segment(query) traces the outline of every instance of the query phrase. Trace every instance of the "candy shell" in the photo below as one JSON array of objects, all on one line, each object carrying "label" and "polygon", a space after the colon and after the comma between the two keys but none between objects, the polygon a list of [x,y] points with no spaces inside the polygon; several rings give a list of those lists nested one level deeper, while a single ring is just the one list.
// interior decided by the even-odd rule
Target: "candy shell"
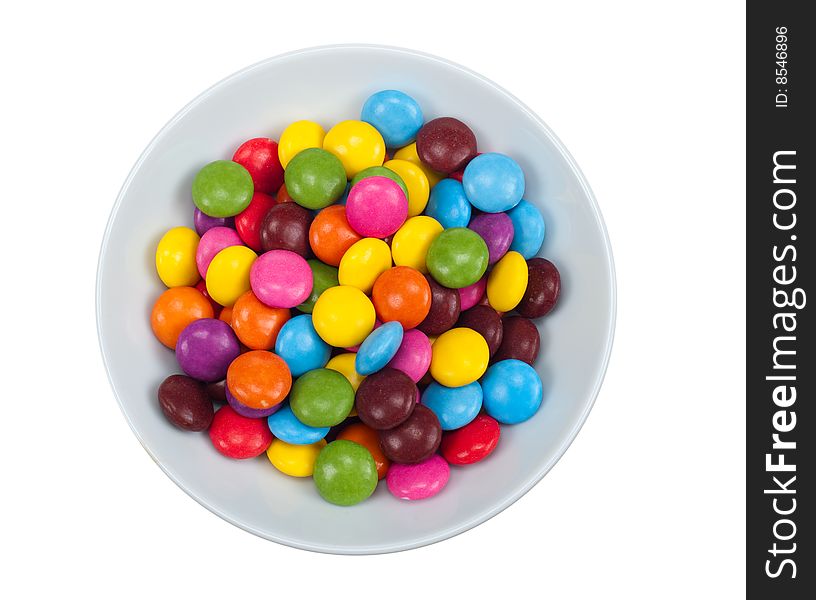
[{"label": "candy shell", "polygon": [[207,429],[212,421],[214,412],[212,403],[204,387],[199,381],[184,375],[171,375],[165,379],[159,387],[157,393],[160,406],[166,418],[175,426],[186,431],[202,431]]},{"label": "candy shell", "polygon": [[297,309],[305,313],[312,313],[315,303],[321,294],[329,288],[339,285],[338,274],[338,269],[324,263],[317,259],[310,259],[306,261],[312,271],[313,283],[311,294],[303,303],[297,306]]},{"label": "candy shell", "polygon": [[286,322],[282,327],[275,343],[275,351],[287,364],[293,377],[299,377],[308,371],[326,366],[331,354],[331,347],[320,338],[314,328],[311,315],[305,314],[294,317]]},{"label": "candy shell", "polygon": [[383,368],[394,356],[400,347],[403,337],[403,328],[399,322],[392,321],[384,324],[380,327],[373,330],[360,346],[356,357],[355,370],[362,375],[369,375]]},{"label": "candy shell", "polygon": [[351,188],[346,203],[346,215],[349,223],[354,230],[362,236],[378,238],[385,238],[395,233],[405,221],[408,215],[408,202],[402,190],[396,182],[386,177],[374,176],[363,179]]},{"label": "candy shell", "polygon": [[312,216],[308,210],[293,202],[278,204],[270,208],[264,216],[260,228],[260,237],[261,249],[265,252],[272,250],[289,250],[307,259],[311,254],[311,249],[309,243],[309,229],[312,222]]},{"label": "candy shell", "polygon": [[268,350],[274,348],[278,336],[281,329],[290,318],[291,314],[289,309],[270,307],[261,302],[251,290],[244,293],[234,304],[229,322],[241,343],[253,350]]},{"label": "candy shell", "polygon": [[284,171],[279,159],[279,148],[277,142],[269,138],[253,138],[240,145],[234,154],[232,160],[246,168],[252,179],[255,191],[267,194],[275,194],[283,183]]},{"label": "candy shell", "polygon": [[394,235],[391,244],[391,251],[395,266],[406,266],[415,269],[424,274],[428,273],[426,258],[429,247],[433,241],[443,230],[442,224],[430,217],[421,215],[409,218]]},{"label": "candy shell", "polygon": [[314,443],[305,445],[291,444],[279,439],[274,439],[266,452],[269,460],[276,469],[287,475],[294,477],[308,477],[312,476],[317,458],[326,444],[325,440],[320,440]]},{"label": "candy shell", "polygon": [[351,179],[359,172],[371,166],[382,166],[385,156],[385,143],[381,134],[370,124],[362,121],[348,120],[337,124],[328,131],[323,141],[323,149],[331,153],[338,158],[344,167],[347,179]]},{"label": "candy shell", "polygon": [[508,424],[516,424],[527,420],[533,416],[541,405],[543,396],[543,387],[540,377],[533,367],[526,363],[515,359],[511,359],[497,362],[488,369],[482,381],[484,397],[483,403],[487,414],[501,423]]},{"label": "candy shell", "polygon": [[279,410],[283,405],[283,403],[277,404],[268,408],[260,409],[248,407],[237,400],[233,394],[225,386],[225,395],[226,403],[237,413],[242,416],[255,419],[267,418]]},{"label": "candy shell", "polygon": [[311,268],[303,257],[293,252],[286,250],[272,250],[261,255],[252,266],[250,274],[250,283],[253,291],[260,301],[269,306],[275,307],[290,308],[297,306],[309,298],[313,284]]},{"label": "candy shell", "polygon": [[387,147],[401,147],[415,140],[417,133],[422,126],[424,121],[423,113],[418,103],[410,96],[398,90],[382,90],[369,97],[364,104],[361,113],[361,119],[375,127],[381,134]]},{"label": "candy shell", "polygon": [[422,394],[422,404],[432,410],[439,420],[442,430],[452,430],[460,428],[471,422],[480,412],[483,400],[482,386],[476,381],[467,385],[459,387],[447,387],[435,382],[431,383]]},{"label": "candy shell", "polygon": [[275,206],[276,202],[273,196],[259,192],[255,192],[248,207],[235,217],[235,227],[243,243],[258,253],[262,250],[261,237],[261,229],[264,217],[269,210]]},{"label": "candy shell", "polygon": [[449,464],[460,465],[466,465],[475,463],[484,459],[494,451],[500,439],[500,427],[498,421],[487,415],[478,415],[475,419],[465,426],[457,430],[444,433],[440,449],[443,456]]},{"label": "candy shell", "polygon": [[289,444],[299,445],[312,444],[325,438],[329,431],[329,427],[316,428],[306,425],[299,421],[292,411],[289,405],[287,404],[268,418],[268,425],[273,435],[277,438]]},{"label": "candy shell", "polygon": [[522,170],[512,158],[499,153],[484,153],[474,158],[468,164],[464,171],[462,182],[467,197],[471,204],[486,213],[497,213],[510,210],[520,202],[525,190],[525,178]]},{"label": "candy shell", "polygon": [[354,505],[368,498],[374,491],[377,485],[378,477],[376,465],[371,453],[362,445],[348,440],[335,440],[322,449],[315,464],[313,476],[319,494],[326,500],[334,504],[345,506]]},{"label": "candy shell", "polygon": [[322,148],[325,132],[321,126],[313,121],[301,120],[292,123],[285,128],[280,137],[278,148],[278,155],[280,163],[284,169],[288,167],[289,162],[298,154],[302,151],[309,148]]},{"label": "candy shell", "polygon": [[242,354],[232,361],[227,372],[227,387],[237,401],[250,408],[257,409],[268,409],[282,402],[289,392],[292,386],[292,378],[288,367],[282,358],[269,351],[253,350]]},{"label": "candy shell", "polygon": [[198,244],[195,257],[197,268],[201,277],[206,277],[207,270],[212,260],[216,254],[225,248],[232,246],[242,246],[243,242],[238,233],[233,229],[225,227],[215,227],[208,230],[201,238]]},{"label": "candy shell", "polygon": [[346,178],[342,163],[330,153],[318,148],[309,148],[298,153],[289,163],[285,171],[285,182],[287,191],[294,201],[305,208],[314,210],[326,207],[338,200],[344,192],[346,185]]},{"label": "candy shell", "polygon": [[200,278],[196,263],[196,254],[200,239],[197,233],[188,227],[176,227],[167,231],[158,243],[155,255],[155,264],[157,273],[164,284],[169,288],[183,286],[194,286]]},{"label": "candy shell", "polygon": [[424,124],[417,134],[416,142],[418,155],[421,160],[432,169],[444,173],[450,173],[459,169],[466,165],[477,154],[477,143],[475,135],[469,127],[460,120],[450,117],[439,117]]},{"label": "candy shell", "polygon": [[419,382],[428,371],[432,358],[432,347],[427,336],[419,330],[413,329],[404,331],[402,342],[399,349],[387,366],[401,371],[408,375],[415,383]]},{"label": "candy shell", "polygon": [[488,276],[487,289],[487,295],[490,305],[499,312],[508,312],[517,306],[523,297],[528,286],[528,266],[521,254],[511,250],[498,262]]},{"label": "candy shell", "polygon": [[560,295],[561,283],[560,274],[554,264],[544,258],[534,258],[527,261],[528,273],[528,283],[524,294],[516,308],[519,314],[528,318],[537,318],[548,314],[554,307]]},{"label": "candy shell", "polygon": [[484,275],[488,265],[488,249],[483,239],[475,232],[466,228],[454,228],[443,231],[432,243],[427,254],[426,262],[430,273],[436,281],[446,287],[453,288],[463,288],[475,283]]},{"label": "candy shell", "polygon": [[416,384],[404,373],[392,368],[387,367],[367,377],[360,385],[357,391],[355,403],[359,417],[368,426],[378,430],[393,428],[403,422],[410,416],[416,405]]},{"label": "candy shell", "polygon": [[355,394],[349,381],[340,373],[331,369],[319,368],[308,372],[297,379],[292,387],[290,399],[290,407],[297,418],[303,423],[312,427],[330,427],[341,423],[348,415],[354,405]]},{"label": "candy shell", "polygon": [[234,229],[235,225],[234,221],[234,217],[212,217],[205,214],[199,209],[196,207],[194,210],[194,228],[200,237],[210,229],[214,227],[229,227]]},{"label": "candy shell", "polygon": [[325,366],[325,368],[334,370],[344,375],[351,385],[355,393],[362,382],[366,377],[357,372],[355,368],[356,364],[356,353],[350,352],[348,353],[338,354],[330,359]]},{"label": "candy shell", "polygon": [[343,348],[360,344],[373,330],[376,316],[374,306],[366,295],[355,287],[341,285],[329,288],[319,297],[314,306],[313,313],[313,321],[315,329],[323,340],[330,345]]},{"label": "candy shell", "polygon": [[377,278],[392,266],[391,249],[383,240],[374,238],[364,238],[352,245],[343,256],[340,262],[338,273],[339,284],[354,286],[369,295]]},{"label": "candy shell", "polygon": [[419,158],[416,148],[416,141],[396,151],[393,157],[394,159],[405,160],[419,167],[423,172],[428,180],[431,189],[446,176],[432,169],[423,163]]},{"label": "candy shell", "polygon": [[421,404],[416,404],[410,416],[399,425],[391,429],[379,431],[380,445],[384,454],[394,463],[416,464],[425,460],[435,453],[440,444],[442,435],[440,423],[434,412]]},{"label": "candy shell", "polygon": [[155,302],[151,312],[151,327],[154,334],[160,342],[171,349],[175,349],[179,335],[186,327],[196,320],[214,317],[213,307],[204,295],[195,288],[183,286],[168,289],[163,292]]},{"label": "candy shell", "polygon": [[309,238],[310,246],[316,257],[326,264],[337,267],[346,251],[356,242],[363,238],[349,224],[346,214],[346,207],[341,205],[330,206],[319,212],[312,222],[309,231]]},{"label": "candy shell", "polygon": [[382,166],[375,166],[364,169],[355,175],[350,182],[351,188],[363,179],[374,176],[381,176],[391,179],[397,183],[408,199],[409,191],[402,177],[393,170],[384,165]]},{"label": "candy shell", "polygon": [[376,430],[362,423],[353,423],[344,427],[337,435],[335,439],[352,441],[361,445],[369,451],[374,459],[378,475],[378,479],[383,479],[388,471],[391,463],[383,453],[379,446],[379,437]]},{"label": "candy shell", "polygon": [[228,367],[240,355],[240,346],[237,338],[229,325],[218,319],[207,318],[194,321],[183,330],[179,336],[176,346],[176,355],[179,365],[186,374],[200,381],[211,382],[223,379],[226,375]]},{"label": "candy shell", "polygon": [[230,246],[217,253],[211,261],[207,270],[206,284],[207,290],[212,299],[225,307],[231,307],[241,295],[250,289],[250,270],[257,257],[256,253],[244,246]]},{"label": "candy shell", "polygon": [[419,500],[429,498],[439,493],[447,484],[450,474],[450,468],[448,464],[441,456],[434,454],[427,459],[417,464],[394,464],[389,470],[386,481],[388,488],[392,495],[403,500]]},{"label": "candy shell", "polygon": [[423,170],[418,166],[406,160],[395,159],[386,162],[384,166],[398,174],[404,182],[407,188],[408,211],[408,215],[412,217],[419,215],[424,211],[429,200],[430,186],[428,179]]},{"label": "candy shell", "polygon": [[245,167],[233,161],[217,160],[203,167],[195,176],[192,186],[192,197],[195,204],[202,212],[211,217],[231,217],[237,215],[249,205],[254,191],[252,177]]},{"label": "candy shell", "polygon": [[378,318],[383,322],[394,321],[399,321],[404,329],[411,329],[420,324],[428,315],[431,305],[431,289],[425,277],[416,270],[409,267],[393,267],[380,275],[373,286],[371,298]]},{"label": "candy shell", "polygon": [[416,328],[430,336],[440,334],[454,326],[460,314],[460,298],[458,290],[447,288],[439,284],[431,277],[426,275],[431,291],[431,305],[427,316]]},{"label": "candy shell", "polygon": [[458,327],[466,327],[472,329],[481,335],[487,343],[490,355],[493,356],[499,348],[503,339],[503,325],[501,317],[492,307],[484,305],[477,305],[461,314],[457,323]]},{"label": "candy shell", "polygon": [[510,249],[518,252],[526,259],[532,258],[540,251],[546,232],[545,222],[541,213],[534,205],[527,201],[522,199],[516,206],[507,213],[514,226],[514,234]]},{"label": "candy shell", "polygon": [[467,227],[471,219],[472,207],[466,196],[461,183],[452,179],[443,179],[432,190],[425,211],[426,215],[435,219],[446,229],[460,227]]},{"label": "candy shell", "polygon": [[484,338],[472,329],[462,327],[452,329],[440,335],[433,345],[430,371],[433,378],[440,383],[448,387],[460,387],[476,381],[485,373],[489,359],[489,351],[488,346]]},{"label": "candy shell", "polygon": [[510,359],[517,359],[533,365],[538,355],[540,347],[540,335],[536,326],[531,320],[520,316],[502,317],[502,343],[491,359],[495,362]]},{"label": "candy shell", "polygon": [[501,259],[509,249],[514,236],[514,228],[513,223],[506,213],[484,213],[474,217],[467,227],[480,235],[485,241],[487,245],[489,256],[488,263],[492,265]]},{"label": "candy shell", "polygon": [[264,453],[272,442],[273,437],[268,428],[265,419],[255,419],[244,417],[235,412],[230,406],[223,406],[215,414],[209,430],[209,436],[216,450],[225,456],[235,459],[244,459],[256,457]]}]

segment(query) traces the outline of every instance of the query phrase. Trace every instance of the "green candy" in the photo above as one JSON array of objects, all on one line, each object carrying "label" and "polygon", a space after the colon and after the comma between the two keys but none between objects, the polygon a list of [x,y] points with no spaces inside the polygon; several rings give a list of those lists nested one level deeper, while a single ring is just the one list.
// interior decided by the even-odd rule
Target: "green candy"
[{"label": "green candy", "polygon": [[475,232],[466,228],[452,228],[444,231],[436,237],[429,247],[426,259],[426,264],[430,273],[439,284],[449,288],[462,288],[476,283],[484,274],[488,265],[488,249],[484,240]]},{"label": "green candy", "polygon": [[298,419],[306,425],[313,427],[330,427],[341,423],[352,410],[354,402],[354,391],[352,386],[343,374],[333,370],[320,368],[307,372],[295,381],[290,394],[290,408]]},{"label": "green candy", "polygon": [[197,173],[192,184],[192,197],[195,204],[204,214],[213,217],[230,217],[239,214],[250,204],[254,191],[253,181],[248,171],[241,165],[232,161],[224,160],[219,160],[208,164]]},{"label": "green candy", "polygon": [[354,505],[368,498],[375,490],[378,480],[376,465],[371,453],[362,445],[346,440],[336,440],[323,448],[317,458],[314,469],[313,477],[319,493],[326,501],[343,506]]},{"label": "green candy", "polygon": [[328,265],[317,259],[309,259],[307,262],[311,269],[313,277],[313,284],[312,291],[308,299],[296,308],[305,313],[312,313],[314,305],[318,298],[326,289],[339,285],[338,274],[338,268]]},{"label": "green candy", "polygon": [[351,181],[351,188],[364,178],[375,176],[382,176],[393,180],[400,186],[407,199],[408,195],[408,190],[401,176],[389,168],[382,166],[373,166],[365,169],[356,174]]},{"label": "green candy", "polygon": [[288,164],[284,174],[286,188],[289,194],[296,203],[306,208],[314,210],[325,208],[340,198],[344,191],[347,181],[345,170],[340,160],[335,156],[327,151],[317,148],[308,148],[297,154]]}]

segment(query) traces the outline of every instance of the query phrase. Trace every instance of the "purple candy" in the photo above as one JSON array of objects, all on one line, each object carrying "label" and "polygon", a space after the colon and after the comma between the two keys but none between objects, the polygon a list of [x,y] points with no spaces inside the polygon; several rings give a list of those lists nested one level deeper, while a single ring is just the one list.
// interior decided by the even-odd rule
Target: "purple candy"
[{"label": "purple candy", "polygon": [[227,402],[231,408],[232,407],[235,412],[242,416],[249,418],[262,418],[267,417],[276,412],[285,404],[281,402],[267,409],[255,409],[244,405],[237,400],[232,394],[226,386],[225,388]]},{"label": "purple candy", "polygon": [[514,234],[514,229],[513,222],[507,214],[503,213],[484,213],[475,217],[467,227],[476,232],[483,238],[487,245],[489,253],[489,264],[493,264],[503,257],[508,250],[513,240]]},{"label": "purple candy", "polygon": [[197,208],[195,208],[194,215],[194,226],[200,237],[209,230],[215,227],[228,227],[233,229],[235,228],[234,217],[219,218],[206,215]]},{"label": "purple candy", "polygon": [[176,347],[176,356],[180,367],[189,376],[204,382],[215,382],[225,378],[229,365],[240,353],[240,346],[236,335],[228,324],[218,319],[210,318],[195,320],[183,330],[179,336]]}]

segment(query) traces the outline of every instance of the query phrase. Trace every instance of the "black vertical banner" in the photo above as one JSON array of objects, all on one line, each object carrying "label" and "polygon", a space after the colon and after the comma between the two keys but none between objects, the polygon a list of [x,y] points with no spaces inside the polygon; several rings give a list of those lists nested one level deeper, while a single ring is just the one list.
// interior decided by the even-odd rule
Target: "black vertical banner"
[{"label": "black vertical banner", "polygon": [[811,114],[816,108],[814,91],[816,24],[810,18],[812,3],[772,0],[752,0],[747,3],[747,556],[747,598],[788,600],[816,598],[816,539],[814,532],[814,485],[816,454],[816,363],[813,350],[816,346],[812,302],[816,302],[813,284],[816,264],[816,165],[814,153],[816,130]]}]

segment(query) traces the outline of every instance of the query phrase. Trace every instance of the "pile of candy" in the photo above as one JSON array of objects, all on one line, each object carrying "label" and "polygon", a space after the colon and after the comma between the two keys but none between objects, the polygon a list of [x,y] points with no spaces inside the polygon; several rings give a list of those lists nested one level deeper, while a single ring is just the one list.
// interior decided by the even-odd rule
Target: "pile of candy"
[{"label": "pile of candy", "polygon": [[180,226],[167,231],[157,246],[156,269],[167,289],[155,302],[150,321],[157,339],[174,351],[183,374],[170,375],[158,389],[159,404],[168,421],[187,431],[208,431],[213,445],[222,455],[240,460],[265,454],[277,470],[294,477],[312,477],[322,498],[339,505],[354,505],[370,496],[381,478],[395,497],[412,500],[434,496],[447,485],[451,466],[480,462],[497,448],[501,424],[518,424],[533,416],[543,400],[542,382],[533,366],[539,351],[539,332],[531,320],[551,312],[559,296],[560,276],[552,262],[537,257],[545,235],[544,221],[538,210],[524,199],[525,176],[514,159],[499,153],[478,153],[476,136],[466,124],[448,116],[425,122],[418,102],[400,91],[388,90],[373,94],[364,104],[360,120],[343,121],[326,132],[316,122],[300,121],[287,126],[278,142],[260,137],[241,144],[231,160],[218,160],[201,168],[192,184],[195,230]]}]

